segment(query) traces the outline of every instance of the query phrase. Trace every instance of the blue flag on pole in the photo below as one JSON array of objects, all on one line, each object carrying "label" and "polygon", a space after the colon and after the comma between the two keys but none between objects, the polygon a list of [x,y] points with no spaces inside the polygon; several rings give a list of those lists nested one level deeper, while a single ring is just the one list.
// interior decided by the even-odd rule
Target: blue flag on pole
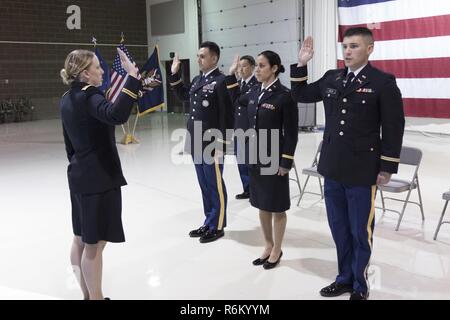
[{"label": "blue flag on pole", "polygon": [[100,65],[104,72],[103,77],[102,85],[98,88],[105,93],[109,88],[110,86],[110,72],[108,64],[106,62],[101,55],[98,48],[96,46],[95,50],[95,54],[97,57],[99,61]]},{"label": "blue flag on pole", "polygon": [[141,78],[149,78],[151,81],[150,90],[146,90],[142,91],[143,95],[139,98],[138,103],[138,112],[139,116],[149,113],[156,110],[156,109],[164,107],[164,97],[163,82],[162,75],[159,63],[159,51],[158,46],[155,46],[153,53],[145,64],[140,70]]}]

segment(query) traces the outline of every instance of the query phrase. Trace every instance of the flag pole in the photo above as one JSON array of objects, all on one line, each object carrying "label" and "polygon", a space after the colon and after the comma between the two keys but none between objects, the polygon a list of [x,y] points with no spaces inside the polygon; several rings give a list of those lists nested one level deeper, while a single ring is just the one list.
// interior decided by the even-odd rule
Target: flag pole
[{"label": "flag pole", "polygon": [[132,143],[132,135],[129,133],[129,119],[126,124],[128,129],[128,130],[126,130],[124,125],[123,124],[121,125],[124,133],[124,135],[120,142],[122,144],[126,145]]},{"label": "flag pole", "polygon": [[[126,145],[132,143],[131,135],[129,132],[129,121],[127,121],[128,132],[127,130],[126,130],[124,125],[122,124],[121,126],[123,130],[124,134],[123,138],[120,141],[120,143]],[[124,33],[122,31],[121,34],[121,38],[120,43],[123,43],[125,39]]]},{"label": "flag pole", "polygon": [[[137,121],[138,116],[138,112],[137,110],[136,118],[133,131],[131,133],[130,130],[130,125],[129,120],[127,121],[128,133],[126,134],[125,143],[125,144],[138,143],[140,143],[139,142],[134,135]],[[125,39],[124,33],[122,31],[121,33],[121,43],[123,43]]]},{"label": "flag pole", "polygon": [[136,128],[139,116],[139,110],[136,115],[135,121],[132,133],[134,135]]},{"label": "flag pole", "polygon": [[[122,142],[122,141],[126,142],[126,139],[125,139],[127,135],[124,125],[122,124],[121,126],[123,130],[125,136],[121,141],[120,143],[125,144],[127,144]],[[93,43],[94,47],[95,48],[96,48],[97,42],[97,40],[93,34],[91,42]],[[123,32],[121,35],[121,42],[123,42]]]},{"label": "flag pole", "polygon": [[132,142],[133,143],[139,143],[139,141],[135,136],[135,131],[136,129],[139,116],[139,107],[138,105],[137,109],[138,107],[135,120],[133,130],[131,134]]}]

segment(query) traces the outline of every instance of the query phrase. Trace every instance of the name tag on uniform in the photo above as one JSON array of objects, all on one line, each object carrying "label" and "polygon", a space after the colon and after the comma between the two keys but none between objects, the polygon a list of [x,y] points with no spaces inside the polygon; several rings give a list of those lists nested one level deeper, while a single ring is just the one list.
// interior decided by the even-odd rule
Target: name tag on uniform
[{"label": "name tag on uniform", "polygon": [[373,89],[369,88],[360,88],[356,90],[356,92],[365,93],[375,93],[375,91]]},{"label": "name tag on uniform", "polygon": [[261,105],[261,108],[264,108],[270,110],[275,110],[275,106],[271,104],[269,104],[265,103]]}]

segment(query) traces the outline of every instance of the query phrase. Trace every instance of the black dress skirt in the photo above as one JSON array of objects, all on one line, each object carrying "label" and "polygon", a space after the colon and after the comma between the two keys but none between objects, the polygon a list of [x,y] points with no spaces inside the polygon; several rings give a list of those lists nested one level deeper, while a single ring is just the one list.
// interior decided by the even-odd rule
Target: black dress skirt
[{"label": "black dress skirt", "polygon": [[261,175],[259,167],[250,167],[249,171],[250,181],[250,199],[251,205],[261,210],[262,210],[274,213],[279,213],[287,211],[290,207],[289,175],[279,176],[277,174],[273,175]]},{"label": "black dress skirt", "polygon": [[116,242],[124,242],[125,238],[122,224],[121,213],[122,204],[121,197],[121,189],[118,187],[102,193],[90,194],[77,194],[71,192],[72,212],[72,223],[74,235],[81,237],[83,242],[89,244],[95,244],[99,241]]}]

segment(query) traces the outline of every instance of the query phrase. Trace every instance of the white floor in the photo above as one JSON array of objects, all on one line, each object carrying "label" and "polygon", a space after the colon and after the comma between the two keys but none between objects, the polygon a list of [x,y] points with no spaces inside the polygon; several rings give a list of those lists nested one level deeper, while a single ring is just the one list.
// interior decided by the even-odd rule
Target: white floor
[{"label": "white floor", "polygon": [[[179,143],[170,141],[172,130],[184,127],[184,116],[155,113],[140,120],[136,136],[142,141],[137,145],[118,145],[124,171],[129,184],[123,188],[123,218],[127,241],[123,244],[111,244],[106,247],[104,261],[104,293],[114,299],[321,299],[318,290],[334,280],[337,266],[334,245],[329,232],[323,200],[316,196],[307,194],[298,208],[295,199],[289,212],[283,257],[279,267],[267,271],[250,263],[261,253],[263,243],[257,212],[246,200],[234,200],[234,195],[242,191],[236,165],[230,156],[224,174],[229,197],[228,220],[225,237],[213,243],[203,244],[187,236],[189,230],[203,222],[201,196],[192,164],[173,164],[182,160]],[[69,250],[72,238],[69,195],[66,178],[67,161],[63,145],[61,127],[58,120],[0,125],[0,252],[0,299],[81,299],[80,292],[71,273]],[[450,299],[450,225],[443,225],[437,242],[432,239],[444,202],[440,195],[450,187],[450,137],[407,132],[403,144],[420,148],[424,153],[420,174],[426,219],[423,224],[417,207],[409,206],[399,232],[394,231],[397,218],[396,213],[377,214],[370,280],[372,284],[371,299]],[[298,168],[309,166],[322,133],[301,133],[295,158]],[[310,190],[318,190],[318,181],[312,181]],[[293,182],[291,190],[293,197],[298,190]],[[123,137],[118,127],[117,138]],[[349,299],[347,295],[337,299]]]}]

